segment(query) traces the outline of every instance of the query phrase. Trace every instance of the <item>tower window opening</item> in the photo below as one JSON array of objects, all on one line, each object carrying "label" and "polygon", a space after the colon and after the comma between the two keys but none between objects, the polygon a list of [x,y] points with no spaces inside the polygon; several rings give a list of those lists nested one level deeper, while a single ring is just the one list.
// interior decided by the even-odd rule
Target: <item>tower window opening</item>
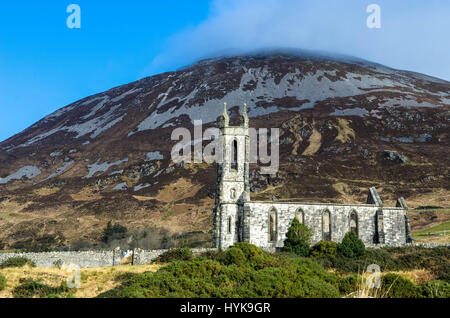
[{"label": "tower window opening", "polygon": [[231,154],[231,169],[236,170],[237,170],[238,166],[238,148],[237,141],[235,138],[232,142],[231,149],[232,153]]},{"label": "tower window opening", "polygon": [[231,217],[228,217],[227,231],[229,235],[230,234],[232,233],[232,227],[231,229],[232,225],[232,221]]}]

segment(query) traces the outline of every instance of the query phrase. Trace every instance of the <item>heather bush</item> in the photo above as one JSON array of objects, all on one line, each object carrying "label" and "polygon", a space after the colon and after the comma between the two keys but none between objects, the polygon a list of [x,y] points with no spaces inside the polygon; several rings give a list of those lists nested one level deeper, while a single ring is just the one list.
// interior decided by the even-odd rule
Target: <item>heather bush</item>
[{"label": "heather bush", "polygon": [[330,241],[320,241],[313,246],[310,251],[310,255],[313,257],[321,257],[325,256],[333,258],[335,257],[336,251],[338,244],[334,242]]},{"label": "heather bush", "polygon": [[0,291],[4,290],[6,286],[6,279],[4,275],[0,273]]},{"label": "heather bush", "polygon": [[238,243],[223,253],[210,253],[213,259],[208,259],[205,254],[189,261],[176,261],[172,262],[153,273],[136,274],[123,281],[120,287],[104,293],[99,297],[244,297],[339,297],[336,275],[325,271],[323,267],[309,259],[303,258],[292,258],[270,255],[253,245],[246,243]]},{"label": "heather bush", "polygon": [[339,279],[338,283],[339,291],[345,295],[347,295],[351,293],[351,292],[355,292],[358,288],[358,286],[359,280],[357,275],[349,275],[351,276],[346,276]]},{"label": "heather bush", "polygon": [[20,279],[19,285],[14,288],[12,293],[15,298],[31,298],[35,297],[42,298],[68,298],[73,297],[73,292],[77,291],[74,289],[69,289],[66,282],[62,282],[60,286],[56,287],[53,287],[32,279],[30,277],[25,279]]},{"label": "heather bush", "polygon": [[[357,290],[361,283],[361,275],[355,275],[364,272],[369,264],[379,264],[383,272],[418,268],[418,264],[432,264],[445,271],[444,263],[448,260],[448,250],[443,249],[436,251],[413,248],[392,248],[368,249],[363,256],[351,259],[339,253],[335,253],[334,258],[327,247],[329,242],[319,244],[325,246],[315,250],[321,251],[320,256],[314,256],[312,251],[310,257],[300,257],[293,253],[270,254],[249,243],[237,243],[226,250],[208,251],[199,256],[185,260],[181,257],[169,258],[174,259],[157,271],[121,276],[117,282],[119,286],[98,296],[101,297],[176,297],[180,298],[191,297],[226,298],[291,297],[338,297],[347,295]],[[449,283],[444,281],[428,282],[416,287],[413,283],[395,274],[387,274],[382,277],[382,285],[377,294],[386,297],[398,298],[423,297],[448,297]],[[328,268],[332,268],[337,271],[327,271],[319,262],[324,264]],[[341,275],[346,272],[353,275]]]},{"label": "heather bush", "polygon": [[444,281],[435,280],[433,281],[429,281],[424,283],[418,287],[418,293],[420,297],[429,298],[450,298],[450,285],[449,283]]},{"label": "heather bush", "polygon": [[173,248],[175,249],[170,249],[167,251],[158,256],[154,261],[154,262],[159,263],[166,263],[179,260],[190,260],[193,258],[193,254],[191,250],[188,248]]},{"label": "heather bush", "polygon": [[32,267],[35,267],[35,263],[30,260],[26,258],[22,257],[12,257],[5,260],[1,265],[0,263],[0,268],[20,267],[22,267],[26,265],[28,265]]},{"label": "heather bush", "polygon": [[382,296],[389,298],[415,298],[419,297],[418,288],[410,281],[404,278],[399,275],[390,273],[382,276],[381,282]]},{"label": "heather bush", "polygon": [[231,248],[227,250],[225,254],[223,259],[223,263],[227,265],[236,264],[234,265],[242,266],[247,261],[246,256],[242,250],[236,247],[231,247]]}]

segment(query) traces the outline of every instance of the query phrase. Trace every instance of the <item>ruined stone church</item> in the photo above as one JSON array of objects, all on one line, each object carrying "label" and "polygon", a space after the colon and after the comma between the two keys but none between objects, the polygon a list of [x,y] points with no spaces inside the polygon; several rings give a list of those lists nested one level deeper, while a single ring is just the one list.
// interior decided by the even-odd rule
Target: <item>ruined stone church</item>
[{"label": "ruined stone church", "polygon": [[395,207],[385,207],[374,186],[369,189],[366,204],[309,203],[266,201],[254,201],[250,200],[249,161],[250,151],[249,122],[245,104],[240,126],[230,126],[225,103],[224,110],[219,122],[221,151],[219,151],[221,157],[218,164],[218,179],[214,212],[214,232],[213,243],[215,247],[227,248],[237,242],[247,242],[263,248],[271,249],[282,247],[291,221],[296,218],[312,230],[312,244],[322,240],[340,242],[348,231],[354,231],[365,244],[370,246],[379,244],[400,246],[413,242],[410,232],[410,223],[408,215],[408,208],[403,198],[399,198]]}]

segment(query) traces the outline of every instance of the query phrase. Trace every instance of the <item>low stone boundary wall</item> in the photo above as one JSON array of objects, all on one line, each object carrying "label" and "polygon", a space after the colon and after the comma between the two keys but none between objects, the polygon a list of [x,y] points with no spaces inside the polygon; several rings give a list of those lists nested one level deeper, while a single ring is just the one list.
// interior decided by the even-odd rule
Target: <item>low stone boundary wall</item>
[{"label": "low stone boundary wall", "polygon": [[[12,257],[24,257],[34,262],[37,267],[54,267],[58,264],[74,264],[80,267],[107,267],[120,265],[126,258],[132,265],[140,265],[149,264],[160,255],[169,249],[147,250],[137,249],[130,251],[122,251],[116,248],[115,250],[101,251],[44,252],[38,253],[0,253],[0,264]],[[422,244],[409,244],[406,246],[415,246],[428,248],[432,248],[441,246],[450,247],[450,244],[420,243]],[[199,248],[190,250],[196,255],[209,251],[213,251],[218,250],[215,248]],[[369,248],[380,248],[387,245],[380,245],[365,246]],[[265,252],[275,252],[275,248],[264,248]]]},{"label": "low stone boundary wall", "polygon": [[450,247],[450,243],[418,243],[414,245],[427,248],[444,247]]},{"label": "low stone boundary wall", "polygon": [[[157,257],[169,249],[149,250],[136,249],[133,251],[123,251],[116,249],[117,250],[101,251],[90,251],[68,252],[52,252],[30,253],[0,253],[0,264],[12,257],[24,257],[34,262],[37,267],[54,267],[58,264],[74,264],[80,267],[107,267],[120,265],[124,259],[128,259],[134,265],[150,264]],[[191,249],[194,255],[197,255],[207,251],[217,250],[214,248],[201,248],[199,249]]]},{"label": "low stone boundary wall", "polygon": [[373,248],[392,247],[422,247],[426,248],[445,247],[450,247],[450,243],[412,243],[407,244],[397,245],[375,244],[371,244],[371,245],[366,244],[366,248]]},{"label": "low stone boundary wall", "polygon": [[30,253],[0,253],[0,264],[12,257],[24,257],[34,262],[37,267],[54,267],[57,263],[66,264],[75,264],[81,267],[106,267],[120,264],[120,253],[116,250],[112,251],[90,251],[68,252],[52,252]]}]

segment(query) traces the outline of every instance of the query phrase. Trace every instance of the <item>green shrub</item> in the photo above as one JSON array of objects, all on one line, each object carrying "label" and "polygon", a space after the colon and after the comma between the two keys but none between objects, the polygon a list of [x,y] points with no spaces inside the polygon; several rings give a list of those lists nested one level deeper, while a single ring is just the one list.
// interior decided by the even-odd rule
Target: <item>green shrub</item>
[{"label": "green shrub", "polygon": [[355,232],[351,231],[347,233],[346,233],[342,241],[338,246],[338,252],[344,256],[350,258],[356,258],[364,255],[365,253],[365,246],[362,240],[358,238],[357,234]]},{"label": "green shrub", "polygon": [[235,264],[239,266],[243,266],[246,261],[246,256],[242,250],[236,247],[232,247],[226,251],[225,254],[223,263],[227,265]]},{"label": "green shrub", "polygon": [[382,276],[381,283],[382,293],[385,297],[390,298],[415,298],[419,296],[418,290],[411,281],[405,279],[399,275],[395,274],[387,274]]},{"label": "green shrub", "polygon": [[344,294],[347,295],[351,293],[351,292],[355,292],[358,288],[358,286],[359,280],[357,275],[349,275],[351,276],[346,276],[339,279],[338,283],[339,291]]},{"label": "green shrub", "polygon": [[338,244],[334,242],[330,241],[320,241],[317,243],[311,248],[310,253],[311,256],[316,257],[328,256],[329,257],[334,258]]},{"label": "green shrub", "polygon": [[256,257],[261,257],[264,253],[260,248],[252,244],[244,242],[238,242],[233,245],[233,247],[240,249],[248,260],[252,259]]},{"label": "green shrub", "polygon": [[[274,266],[278,265],[280,260],[269,253],[266,253],[256,246],[252,244],[244,242],[240,242],[234,244],[229,250],[233,249],[237,249],[241,250],[245,258],[245,265],[250,266],[256,269],[261,269],[267,267]],[[225,262],[223,261],[221,262],[226,264],[226,255],[227,251],[224,258]]]},{"label": "green shrub", "polygon": [[28,265],[32,267],[35,267],[35,263],[28,259],[23,257],[12,257],[2,262],[4,263],[0,264],[0,268],[18,267],[22,267],[26,265]]},{"label": "green shrub", "polygon": [[52,287],[35,280],[28,278],[24,279],[20,279],[20,284],[13,289],[12,293],[15,298],[31,298],[35,297],[42,298],[57,298],[62,297],[64,298],[73,297],[72,292],[76,290],[70,290],[65,282],[61,283],[61,285],[57,287]]},{"label": "green shrub", "polygon": [[212,250],[201,253],[198,257],[197,255],[197,259],[205,259],[214,260],[223,263],[225,262],[225,256],[226,252],[220,248],[217,250]]},{"label": "green shrub", "polygon": [[167,251],[158,256],[154,261],[154,262],[161,263],[166,263],[174,261],[183,260],[191,260],[193,257],[192,251],[188,248],[177,248],[173,249],[170,249]]},{"label": "green shrub", "polygon": [[284,243],[283,251],[288,252],[292,252],[298,255],[303,256],[308,256],[309,253],[310,241],[312,234],[311,230],[305,225],[300,223],[295,217],[290,226],[286,235],[286,239]]},{"label": "green shrub", "polygon": [[435,281],[431,281],[423,283],[419,288],[419,294],[421,297],[430,298],[450,298],[450,285],[448,282],[436,280]]},{"label": "green shrub", "polygon": [[448,261],[449,247],[424,248],[420,247],[385,247],[381,248],[368,248],[363,256],[349,260],[347,257],[337,252],[334,258],[326,256],[315,257],[314,260],[326,268],[332,268],[341,273],[360,273],[366,271],[367,266],[371,264],[375,264],[379,265],[382,271],[406,271],[415,269],[426,268],[432,272],[436,279],[448,282],[450,282],[450,264]]},{"label": "green shrub", "polygon": [[6,286],[6,279],[4,275],[0,273],[0,291],[4,290]]},{"label": "green shrub", "polygon": [[[327,272],[321,265],[314,261],[308,258],[301,257],[297,257],[289,263],[279,264],[281,266],[295,270],[297,274],[306,277],[316,277],[324,281],[333,285],[337,286],[338,278],[336,274]],[[293,263],[294,267],[291,267],[292,265]]]},{"label": "green shrub", "polygon": [[172,262],[161,268],[156,272],[150,272],[134,275],[124,279],[119,287],[99,295],[99,297],[168,297],[183,298],[187,297],[238,298],[261,297],[338,297],[337,276],[324,270],[322,266],[307,258],[290,258],[283,255],[279,256],[270,255],[253,245],[246,243],[237,243],[225,252],[212,253],[207,255],[220,260],[209,259],[204,256],[198,257],[189,261],[178,261]]}]

